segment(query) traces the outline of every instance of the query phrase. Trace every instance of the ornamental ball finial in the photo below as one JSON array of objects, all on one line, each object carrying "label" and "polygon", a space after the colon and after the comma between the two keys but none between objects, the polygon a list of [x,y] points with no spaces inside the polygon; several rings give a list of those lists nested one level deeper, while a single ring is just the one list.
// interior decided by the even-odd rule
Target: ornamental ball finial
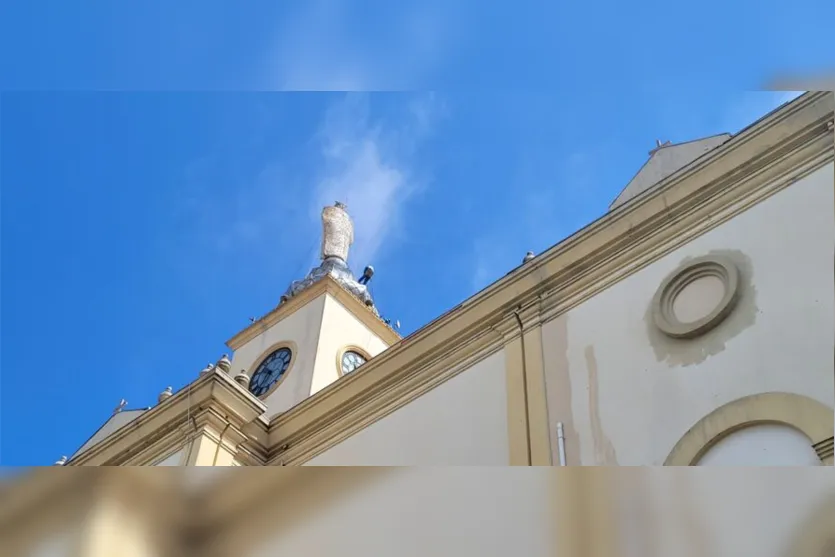
[{"label": "ornamental ball finial", "polygon": [[209,373],[213,371],[215,366],[213,365],[215,364],[208,363],[206,367],[201,370],[200,375],[204,375]]},{"label": "ornamental ball finial", "polygon": [[67,456],[61,456],[61,458],[53,464],[55,465],[53,466],[64,466],[66,463],[68,459]]},{"label": "ornamental ball finial", "polygon": [[250,384],[250,378],[243,369],[237,374],[235,375],[234,380],[244,388],[248,389]]},{"label": "ornamental ball finial", "polygon": [[231,362],[227,354],[223,354],[216,364],[216,367],[225,373],[229,373],[231,366]]}]

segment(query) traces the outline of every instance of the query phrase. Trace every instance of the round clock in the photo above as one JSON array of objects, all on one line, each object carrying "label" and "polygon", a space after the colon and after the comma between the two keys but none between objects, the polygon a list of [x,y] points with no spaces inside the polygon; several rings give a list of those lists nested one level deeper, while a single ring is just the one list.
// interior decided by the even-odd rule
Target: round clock
[{"label": "round clock", "polygon": [[286,372],[291,361],[292,353],[290,349],[286,347],[282,347],[273,352],[261,362],[251,379],[249,388],[251,393],[258,397],[262,396],[268,392],[283,376]]},{"label": "round clock", "polygon": [[356,351],[347,351],[342,355],[341,364],[342,375],[351,373],[367,361],[365,357]]}]

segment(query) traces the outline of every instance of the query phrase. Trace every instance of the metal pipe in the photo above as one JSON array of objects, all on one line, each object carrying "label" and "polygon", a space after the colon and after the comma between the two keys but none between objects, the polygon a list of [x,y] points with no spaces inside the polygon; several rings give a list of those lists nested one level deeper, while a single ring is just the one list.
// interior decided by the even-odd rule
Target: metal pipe
[{"label": "metal pipe", "polygon": [[533,464],[530,440],[530,427],[529,404],[528,397],[526,357],[525,340],[525,334],[522,320],[517,310],[512,313],[515,316],[520,332],[521,363],[522,365],[523,399],[525,411],[525,425],[527,440],[526,444],[527,448],[527,461],[529,466]]},{"label": "metal pipe", "polygon": [[225,426],[221,432],[220,436],[217,443],[213,461],[212,466],[217,466],[217,462],[219,454],[220,448],[222,444],[224,436],[227,431],[232,424],[229,421]]},{"label": "metal pipe", "polygon": [[564,427],[562,422],[558,422],[557,425],[558,450],[559,458],[559,466],[566,466],[565,445]]}]

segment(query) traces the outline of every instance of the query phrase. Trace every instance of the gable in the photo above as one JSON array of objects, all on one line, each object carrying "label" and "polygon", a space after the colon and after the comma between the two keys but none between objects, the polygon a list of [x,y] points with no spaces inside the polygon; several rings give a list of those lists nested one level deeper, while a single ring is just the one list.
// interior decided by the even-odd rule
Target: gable
[{"label": "gable", "polygon": [[650,158],[643,166],[612,203],[609,208],[611,210],[623,204],[646,191],[677,171],[687,166],[705,154],[721,145],[731,138],[731,135],[726,133],[688,142],[672,145],[661,146],[652,152]]},{"label": "gable", "polygon": [[137,409],[133,410],[126,410],[116,413],[102,425],[96,433],[89,439],[70,457],[74,458],[100,442],[122,427],[133,421],[145,412],[145,409]]}]

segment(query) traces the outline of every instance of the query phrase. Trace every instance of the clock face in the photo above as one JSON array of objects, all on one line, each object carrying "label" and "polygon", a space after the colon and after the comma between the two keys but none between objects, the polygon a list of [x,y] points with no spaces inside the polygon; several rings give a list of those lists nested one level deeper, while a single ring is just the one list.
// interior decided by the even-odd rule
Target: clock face
[{"label": "clock face", "polygon": [[341,368],[343,374],[349,374],[366,362],[366,358],[360,354],[354,351],[347,351],[342,355]]},{"label": "clock face", "polygon": [[268,392],[272,386],[276,384],[288,369],[291,359],[292,353],[289,348],[284,347],[278,349],[269,355],[258,367],[251,379],[249,388],[252,394],[258,397],[262,396]]}]

